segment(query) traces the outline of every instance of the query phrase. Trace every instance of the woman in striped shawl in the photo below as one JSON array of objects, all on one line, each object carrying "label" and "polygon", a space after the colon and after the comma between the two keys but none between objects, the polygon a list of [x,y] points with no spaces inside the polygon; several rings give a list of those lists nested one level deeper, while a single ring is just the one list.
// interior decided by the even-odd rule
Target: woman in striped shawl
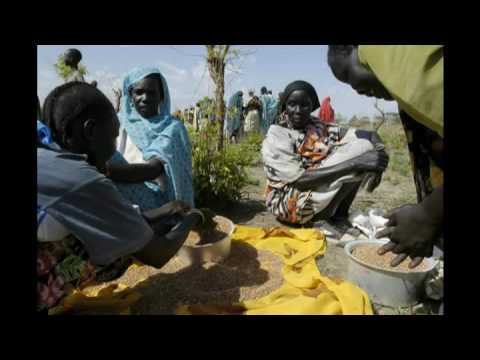
[{"label": "woman in striped shawl", "polygon": [[367,184],[367,190],[371,192],[380,184],[382,174],[388,164],[388,158],[381,140],[376,133],[352,128],[348,129],[341,128],[334,124],[325,124],[310,114],[320,106],[317,94],[312,85],[304,81],[296,81],[286,86],[280,103],[281,111],[278,123],[270,127],[262,147],[262,153],[267,180],[266,199],[267,208],[281,221],[291,224],[304,224],[310,221],[331,220],[336,226],[348,223],[348,211],[362,183]]}]

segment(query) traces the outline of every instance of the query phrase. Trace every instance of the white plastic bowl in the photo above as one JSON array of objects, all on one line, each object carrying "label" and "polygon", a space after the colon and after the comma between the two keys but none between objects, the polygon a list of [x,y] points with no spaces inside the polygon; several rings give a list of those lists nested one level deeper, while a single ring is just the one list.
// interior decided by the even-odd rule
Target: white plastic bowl
[{"label": "white plastic bowl", "polygon": [[215,216],[214,219],[221,218],[229,224],[229,229],[226,236],[222,239],[214,243],[210,243],[194,246],[183,245],[180,249],[177,255],[184,260],[190,265],[195,265],[207,262],[219,262],[229,256],[231,248],[231,237],[235,228],[234,223],[225,217]]},{"label": "white plastic bowl", "polygon": [[391,271],[372,265],[366,263],[354,257],[352,254],[354,248],[361,245],[385,245],[389,240],[358,240],[346,244],[344,248],[349,259],[348,263],[347,280],[355,284],[367,292],[372,302],[381,305],[393,307],[409,306],[418,302],[419,295],[424,291],[424,282],[429,272],[435,268],[437,262],[434,258],[425,258],[424,261],[427,265],[426,270],[422,271],[405,272],[397,270]]}]

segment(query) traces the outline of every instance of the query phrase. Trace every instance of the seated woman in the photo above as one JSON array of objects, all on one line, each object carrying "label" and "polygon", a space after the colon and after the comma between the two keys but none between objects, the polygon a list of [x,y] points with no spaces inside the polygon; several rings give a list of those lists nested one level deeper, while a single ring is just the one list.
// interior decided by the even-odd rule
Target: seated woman
[{"label": "seated woman", "polygon": [[348,211],[362,182],[368,182],[368,190],[373,191],[380,183],[381,175],[388,165],[388,156],[380,139],[376,133],[355,129],[344,129],[332,124],[325,124],[310,114],[320,107],[317,94],[312,85],[303,81],[296,81],[286,86],[280,103],[281,111],[277,124],[270,127],[262,147],[262,153],[267,180],[266,201],[267,208],[281,221],[293,224],[304,224],[310,221],[329,220],[341,228],[348,224]]},{"label": "seated woman", "polygon": [[147,210],[159,207],[172,200],[181,200],[193,207],[194,201],[193,192],[191,146],[186,128],[182,122],[171,116],[169,91],[166,81],[157,68],[135,68],[126,75],[123,85],[123,102],[122,109],[119,115],[120,125],[120,135],[117,141],[117,151],[107,165],[106,174],[117,186],[119,190],[126,199],[139,206],[141,210]]},{"label": "seated woman", "polygon": [[[170,202],[162,207],[139,213],[119,192],[113,182],[100,173],[115,150],[115,142],[119,129],[119,123],[112,105],[103,93],[91,85],[80,82],[71,82],[55,88],[45,100],[43,111],[44,124],[37,122],[38,135],[37,144],[37,211],[39,251],[37,260],[39,305],[40,309],[47,309],[55,305],[66,294],[67,286],[79,286],[86,281],[108,275],[107,272],[116,272],[126,268],[131,255],[146,264],[160,268],[176,253],[185,241],[189,231],[200,221],[203,215],[197,210],[191,210],[188,204],[181,201]],[[164,227],[163,222],[164,218],[174,218],[176,225],[172,228]]]}]

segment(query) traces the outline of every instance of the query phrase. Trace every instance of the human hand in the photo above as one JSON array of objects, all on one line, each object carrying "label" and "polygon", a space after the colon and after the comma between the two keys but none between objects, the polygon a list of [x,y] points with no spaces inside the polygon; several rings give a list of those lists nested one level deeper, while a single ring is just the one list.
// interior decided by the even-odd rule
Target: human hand
[{"label": "human hand", "polygon": [[119,89],[114,89],[116,88],[112,89],[113,92],[117,100],[118,101],[122,96],[122,90],[118,88]]},{"label": "human hand", "polygon": [[152,172],[152,178],[158,178],[165,174],[165,162],[161,159],[157,157],[152,157],[148,162],[151,168]]},{"label": "human hand", "polygon": [[177,214],[183,217],[184,216],[188,214],[191,209],[190,205],[187,203],[181,200],[176,200],[167,204],[168,206],[168,215],[173,215]]},{"label": "human hand", "polygon": [[386,224],[386,228],[380,231],[376,234],[376,238],[389,237],[390,241],[378,250],[378,254],[382,255],[390,251],[398,255],[391,261],[391,266],[395,267],[402,263],[409,255],[412,260],[409,265],[409,268],[414,268],[422,262],[423,258],[432,256],[435,239],[440,235],[440,224],[436,223],[420,204],[415,205],[405,205],[399,208],[393,210],[385,216],[389,220]]},{"label": "human hand", "polygon": [[383,173],[381,172],[377,173],[374,173],[370,175],[369,174],[369,179],[367,180],[367,184],[366,191],[369,193],[371,193],[380,185],[382,178]]},{"label": "human hand", "polygon": [[372,131],[370,136],[370,140],[373,145],[375,146],[376,150],[384,149],[384,144],[382,140],[377,131]]}]

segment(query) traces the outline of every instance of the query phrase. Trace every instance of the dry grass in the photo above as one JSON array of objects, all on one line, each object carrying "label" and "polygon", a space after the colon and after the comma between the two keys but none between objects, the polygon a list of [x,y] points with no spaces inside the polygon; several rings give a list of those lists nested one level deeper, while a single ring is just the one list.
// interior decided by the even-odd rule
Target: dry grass
[{"label": "dry grass", "polygon": [[354,208],[365,210],[370,207],[375,207],[382,208],[387,210],[398,207],[407,203],[416,203],[416,193],[407,145],[406,137],[401,124],[384,124],[378,132],[383,141],[390,156],[390,162],[388,167],[383,176],[382,182],[372,194],[365,191],[360,191],[352,206]]}]

